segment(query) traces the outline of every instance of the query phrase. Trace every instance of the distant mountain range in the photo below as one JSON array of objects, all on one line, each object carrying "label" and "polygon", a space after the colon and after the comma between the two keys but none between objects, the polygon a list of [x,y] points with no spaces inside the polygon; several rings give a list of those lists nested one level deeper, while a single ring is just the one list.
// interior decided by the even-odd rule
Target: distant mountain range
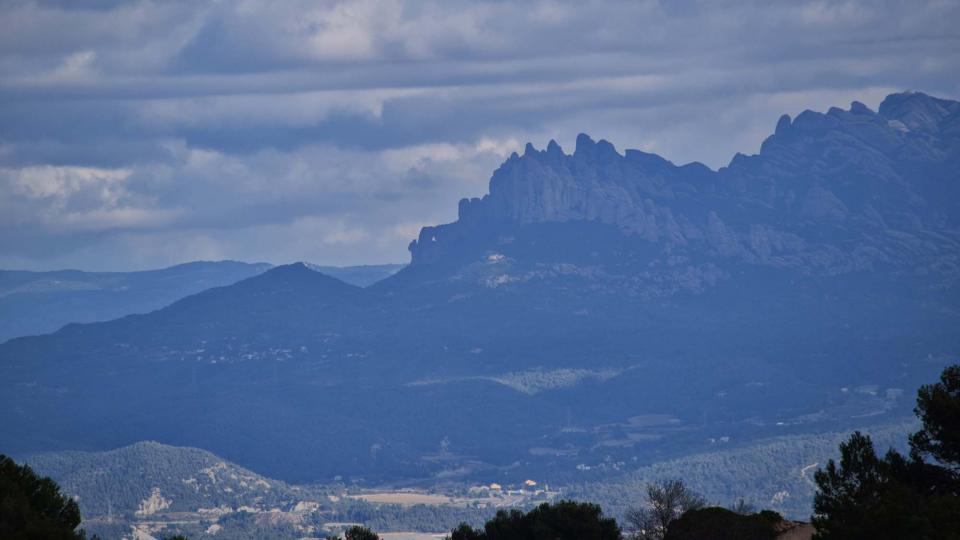
[{"label": "distant mountain range", "polygon": [[[88,272],[69,270],[39,272],[0,270],[0,342],[15,337],[53,332],[66,324],[105,321],[136,313],[147,313],[166,306],[182,298],[210,288],[229,285],[268,270],[273,266],[265,263],[252,264],[232,261],[205,262],[199,261],[157,270],[129,272]],[[403,265],[371,265],[350,267],[316,266],[318,270],[358,286],[366,286],[389,276],[401,269]]]},{"label": "distant mountain range", "polygon": [[62,449],[111,449],[145,439],[204,448],[255,471],[287,481],[317,481],[339,476],[360,481],[410,481],[545,476],[565,483],[604,466],[638,466],[712,448],[718,440],[742,443],[763,437],[837,430],[909,414],[916,386],[929,381],[960,349],[960,103],[913,92],[888,96],[877,113],[860,104],[781,119],[757,156],[738,155],[718,172],[697,163],[677,166],[658,156],[630,150],[621,155],[610,143],[581,135],[571,155],[555,144],[513,155],[493,175],[487,197],[461,201],[456,223],[424,228],[411,246],[411,265],[368,288],[356,287],[302,264],[280,266],[226,287],[203,291],[155,312],[103,323],[67,326],[52,335],[14,339],[0,346],[0,448],[21,452]]}]

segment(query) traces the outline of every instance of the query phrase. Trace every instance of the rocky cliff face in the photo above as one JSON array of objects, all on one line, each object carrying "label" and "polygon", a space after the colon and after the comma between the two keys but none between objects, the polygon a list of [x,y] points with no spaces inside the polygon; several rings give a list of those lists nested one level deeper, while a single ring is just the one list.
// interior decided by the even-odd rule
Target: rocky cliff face
[{"label": "rocky cliff face", "polygon": [[857,101],[847,111],[832,107],[826,114],[807,110],[792,120],[784,114],[757,156],[736,155],[728,166],[714,171],[699,163],[677,166],[659,156],[631,149],[621,155],[610,142],[579,135],[574,153],[567,155],[554,140],[541,152],[528,143],[522,156],[513,154],[493,175],[488,196],[460,201],[458,222],[424,229],[411,247],[414,265],[440,261],[448,250],[457,250],[494,230],[505,230],[532,224],[586,221],[615,226],[622,234],[642,239],[664,257],[731,259],[764,266],[795,268],[807,273],[834,274],[873,269],[885,265],[958,277],[957,256],[960,251],[960,102],[938,99],[917,92],[889,95],[876,113]]}]

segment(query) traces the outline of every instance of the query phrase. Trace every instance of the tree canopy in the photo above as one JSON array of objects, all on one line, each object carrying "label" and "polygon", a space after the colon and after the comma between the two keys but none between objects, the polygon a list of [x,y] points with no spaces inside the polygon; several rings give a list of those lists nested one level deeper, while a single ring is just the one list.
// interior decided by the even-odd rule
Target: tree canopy
[{"label": "tree canopy", "polygon": [[941,375],[939,383],[922,386],[918,392],[917,405],[914,411],[922,422],[922,429],[911,436],[910,441],[912,450],[922,455],[929,456],[955,471],[960,470],[960,364],[947,367]]},{"label": "tree canopy", "polygon": [[[374,532],[366,527],[358,526],[353,526],[344,531],[344,540],[380,540],[380,537]],[[326,540],[338,540],[340,536],[328,536]]]},{"label": "tree canopy", "polygon": [[52,479],[38,476],[29,466],[18,464],[8,457],[0,454],[0,538],[7,540],[73,540],[86,538],[84,532],[76,530],[81,521],[79,509],[75,501],[61,494],[59,487]]},{"label": "tree canopy", "polygon": [[501,510],[485,524],[483,530],[474,529],[463,523],[451,533],[450,540],[618,540],[622,538],[620,529],[614,519],[604,517],[600,507],[593,504],[570,501],[561,501],[555,504],[543,503],[526,514],[519,510]]},{"label": "tree canopy", "polygon": [[[870,437],[856,432],[840,446],[841,457],[839,464],[832,460],[814,475],[819,491],[815,494],[813,523],[817,530],[816,538],[824,540],[843,539],[960,539],[960,474],[956,471],[960,454],[960,365],[954,365],[944,370],[939,383],[924,386],[919,390],[916,411],[922,422],[922,429],[910,437],[911,454],[906,457],[891,448],[882,458],[877,455]],[[927,462],[923,457],[930,457],[938,463]]]},{"label": "tree canopy", "polygon": [[711,507],[690,510],[669,524],[664,540],[773,540],[779,535],[777,526],[783,522],[783,518],[775,512],[767,510],[752,514],[741,514],[731,510],[719,507]]}]

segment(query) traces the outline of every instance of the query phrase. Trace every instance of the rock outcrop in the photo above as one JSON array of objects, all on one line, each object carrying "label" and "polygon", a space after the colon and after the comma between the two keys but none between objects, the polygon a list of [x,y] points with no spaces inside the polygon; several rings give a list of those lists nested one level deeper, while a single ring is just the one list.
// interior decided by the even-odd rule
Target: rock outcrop
[{"label": "rock outcrop", "polygon": [[887,265],[918,271],[959,275],[960,232],[960,102],[938,99],[917,92],[889,95],[876,113],[857,101],[847,110],[832,107],[827,113],[805,111],[792,120],[784,114],[756,156],[736,155],[728,166],[714,171],[699,163],[678,166],[659,156],[635,150],[619,153],[611,143],[579,134],[573,154],[566,154],[554,140],[542,151],[528,143],[522,156],[514,154],[492,175],[488,196],[460,201],[458,222],[437,227],[426,227],[410,246],[414,265],[440,261],[450,249],[460,250],[492,231],[533,224],[584,221],[612,225],[626,235],[646,240],[660,254],[692,256],[709,252],[713,257],[772,267],[790,267],[814,274],[839,274]]}]

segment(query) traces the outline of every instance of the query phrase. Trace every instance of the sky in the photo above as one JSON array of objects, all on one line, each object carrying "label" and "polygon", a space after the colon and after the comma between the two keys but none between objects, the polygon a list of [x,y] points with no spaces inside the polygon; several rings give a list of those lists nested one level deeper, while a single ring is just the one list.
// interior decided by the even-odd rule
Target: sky
[{"label": "sky", "polygon": [[858,99],[874,109],[888,93],[913,89],[956,100],[960,92],[960,0],[918,1],[553,1],[221,1],[5,1],[0,2],[0,268],[114,270],[157,268],[191,260],[300,261],[336,265],[408,262],[407,246],[422,226],[454,221],[459,198],[484,195],[493,169],[528,141],[541,149],[553,138],[570,151],[579,132],[611,141],[618,149],[640,148],[679,163],[701,161],[714,169],[726,165],[736,152],[756,153],[780,114],[842,106]]}]

